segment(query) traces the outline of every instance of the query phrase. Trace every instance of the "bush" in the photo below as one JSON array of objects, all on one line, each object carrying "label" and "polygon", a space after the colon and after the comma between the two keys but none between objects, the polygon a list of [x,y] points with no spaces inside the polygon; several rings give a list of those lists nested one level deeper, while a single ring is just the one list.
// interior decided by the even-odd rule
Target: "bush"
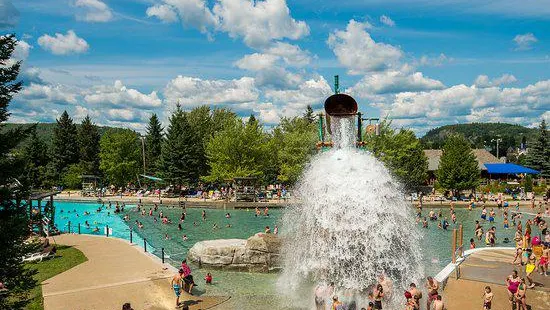
[{"label": "bush", "polygon": [[531,176],[529,175],[527,175],[524,180],[523,183],[524,188],[525,192],[532,192],[533,190],[533,181]]}]

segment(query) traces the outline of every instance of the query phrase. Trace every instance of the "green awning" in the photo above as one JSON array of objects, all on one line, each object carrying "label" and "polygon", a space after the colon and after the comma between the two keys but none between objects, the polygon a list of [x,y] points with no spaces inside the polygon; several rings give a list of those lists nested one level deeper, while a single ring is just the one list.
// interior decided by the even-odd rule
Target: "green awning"
[{"label": "green awning", "polygon": [[157,177],[145,175],[143,174],[139,175],[141,176],[148,179],[158,182],[160,182],[164,180],[162,179]]}]

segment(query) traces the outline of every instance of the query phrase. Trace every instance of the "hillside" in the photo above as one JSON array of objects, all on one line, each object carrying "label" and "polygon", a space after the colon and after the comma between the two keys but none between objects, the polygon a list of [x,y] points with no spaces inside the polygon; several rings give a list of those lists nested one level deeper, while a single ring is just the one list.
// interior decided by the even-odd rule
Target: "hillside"
[{"label": "hillside", "polygon": [[[52,142],[54,133],[54,129],[57,123],[38,123],[36,128],[37,134],[46,144],[50,145]],[[27,128],[33,125],[34,123],[21,124],[17,123],[6,123],[3,130],[7,130],[20,127]],[[98,126],[99,132],[102,136],[108,129],[113,127]],[[25,142],[21,144],[20,143],[19,147],[25,146]],[[81,125],[77,123],[76,125],[78,129]]]},{"label": "hillside", "polygon": [[529,128],[519,125],[500,123],[470,123],[466,124],[462,124],[448,125],[432,129],[425,134],[421,139],[421,141],[426,149],[438,149],[442,148],[446,136],[452,133],[462,134],[472,143],[472,147],[478,148],[482,148],[486,147],[491,148],[491,153],[496,154],[496,142],[491,142],[492,139],[502,139],[499,145],[499,153],[503,156],[509,147],[519,147],[524,136],[527,145],[536,138],[538,129],[534,128]]}]

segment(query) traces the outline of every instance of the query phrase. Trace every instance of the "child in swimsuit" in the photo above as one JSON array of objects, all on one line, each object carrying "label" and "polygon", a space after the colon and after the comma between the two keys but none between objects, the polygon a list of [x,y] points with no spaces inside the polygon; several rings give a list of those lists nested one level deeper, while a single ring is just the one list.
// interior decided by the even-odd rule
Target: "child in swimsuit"
[{"label": "child in swimsuit", "polygon": [[486,286],[484,290],[483,300],[484,298],[483,309],[486,310],[490,310],[493,297],[493,294],[490,287],[488,286]]},{"label": "child in swimsuit", "polygon": [[525,282],[525,279],[522,278],[520,283],[518,286],[517,291],[515,295],[516,299],[516,310],[527,310],[526,299],[526,292],[527,286]]},{"label": "child in swimsuit", "polygon": [[550,254],[550,250],[546,244],[544,244],[543,247],[543,251],[540,259],[538,263],[538,267],[541,275],[546,275],[548,270],[548,262]]}]

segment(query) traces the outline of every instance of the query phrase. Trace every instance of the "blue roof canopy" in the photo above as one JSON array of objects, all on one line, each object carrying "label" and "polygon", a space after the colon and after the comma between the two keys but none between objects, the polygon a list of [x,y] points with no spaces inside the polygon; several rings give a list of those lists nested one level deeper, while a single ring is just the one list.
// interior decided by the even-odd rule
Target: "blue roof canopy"
[{"label": "blue roof canopy", "polygon": [[540,171],[539,171],[522,166],[516,164],[510,163],[485,163],[485,165],[489,174],[540,174]]}]

